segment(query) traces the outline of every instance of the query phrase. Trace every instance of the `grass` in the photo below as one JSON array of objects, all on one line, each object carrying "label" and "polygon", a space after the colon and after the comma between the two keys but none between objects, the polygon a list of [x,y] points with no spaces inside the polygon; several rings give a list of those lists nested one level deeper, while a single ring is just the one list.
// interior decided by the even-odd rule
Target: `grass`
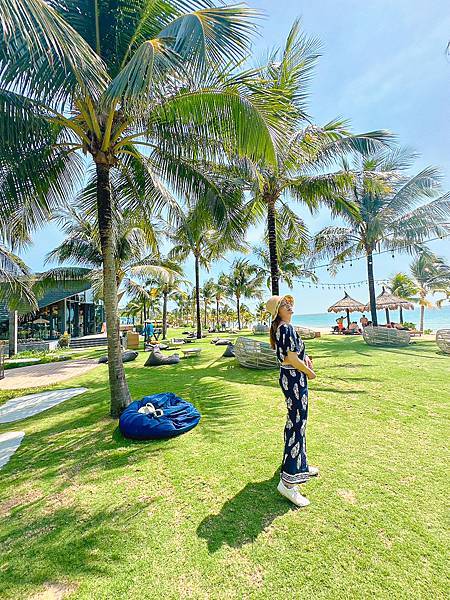
[{"label": "grass", "polygon": [[[223,349],[202,340],[202,356],[184,360],[177,367],[143,368],[146,353],[125,366],[133,398],[169,389],[194,403],[204,416],[198,427],[186,435],[167,441],[141,443],[123,439],[108,413],[107,368],[103,365],[70,383],[89,387],[89,392],[19,424],[0,426],[0,432],[21,429],[27,433],[24,442],[0,475],[0,597],[14,599],[28,598],[52,583],[71,593],[70,598],[96,599],[261,598],[343,599],[354,598],[446,598],[448,593],[446,479],[450,358],[438,353],[435,343],[418,341],[404,350],[370,348],[360,339],[327,337],[307,343],[319,376],[311,385],[308,448],[309,461],[321,468],[321,476],[302,488],[313,503],[306,509],[298,510],[276,494],[285,410],[275,371],[253,371],[239,368],[233,359],[221,359]],[[24,390],[1,394],[3,400]]]}]

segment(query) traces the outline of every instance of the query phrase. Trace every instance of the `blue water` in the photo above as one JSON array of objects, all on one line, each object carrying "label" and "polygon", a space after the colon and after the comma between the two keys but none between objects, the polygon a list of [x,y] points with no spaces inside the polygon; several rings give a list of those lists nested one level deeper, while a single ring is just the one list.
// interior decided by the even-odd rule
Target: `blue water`
[{"label": "blue water", "polygon": [[[450,328],[450,304],[440,309],[425,309],[424,325],[424,329],[431,329],[435,331],[442,328]],[[293,323],[309,327],[328,327],[336,324],[336,320],[340,315],[333,313],[320,313],[316,314],[294,315],[293,319]],[[420,310],[416,308],[413,310],[403,311],[404,321],[415,323],[418,328],[420,321]],[[379,324],[384,324],[386,321],[385,312],[384,311],[377,311]],[[390,312],[391,321],[399,322],[399,310]],[[359,323],[361,317],[361,313],[350,313],[351,320],[355,320]],[[365,312],[366,316],[370,319],[370,312]],[[345,316],[344,311],[341,315]]]}]

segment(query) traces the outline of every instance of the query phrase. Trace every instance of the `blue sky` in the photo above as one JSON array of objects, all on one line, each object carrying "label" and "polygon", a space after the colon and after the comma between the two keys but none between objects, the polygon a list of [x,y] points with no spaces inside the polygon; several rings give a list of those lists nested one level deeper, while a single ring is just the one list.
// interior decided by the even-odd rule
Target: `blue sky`
[{"label": "blue sky", "polygon": [[[250,0],[247,4],[265,12],[261,32],[254,45],[255,57],[264,56],[266,49],[282,44],[294,19],[301,16],[305,32],[321,39],[322,53],[310,89],[310,112],[317,124],[324,123],[337,116],[348,118],[354,131],[359,132],[377,129],[389,129],[397,135],[400,143],[413,148],[421,154],[412,170],[417,171],[429,164],[439,166],[444,174],[444,189],[450,190],[450,155],[449,150],[450,128],[450,60],[444,52],[450,37],[450,13],[448,1],[398,0],[376,0],[369,2],[350,0],[319,0],[313,1],[281,0]],[[344,293],[340,289],[303,288],[296,284],[294,288],[298,313],[321,313]],[[35,272],[42,270],[45,255],[63,238],[55,226],[50,225],[34,235],[34,245],[21,255]],[[375,259],[375,276],[381,280],[400,270],[407,270],[410,260],[408,256],[384,254]],[[365,262],[361,260],[346,268],[333,280],[322,269],[321,281],[341,284],[365,280]],[[299,204],[298,209],[313,232],[331,223],[330,215],[324,210],[314,217],[309,216]],[[450,260],[450,242],[449,238],[430,245],[434,251]],[[367,298],[367,287],[350,290],[350,294],[364,302]],[[222,261],[213,266],[212,275],[227,270],[228,262]],[[251,241],[258,241],[262,229],[254,229],[249,234]],[[186,263],[186,270],[189,280],[192,273],[192,264]]]}]

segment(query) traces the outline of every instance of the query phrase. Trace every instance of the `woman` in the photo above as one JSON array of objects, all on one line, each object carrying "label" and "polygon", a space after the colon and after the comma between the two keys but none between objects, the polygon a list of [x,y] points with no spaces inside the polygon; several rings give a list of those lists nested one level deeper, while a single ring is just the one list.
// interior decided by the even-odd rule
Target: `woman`
[{"label": "woman", "polygon": [[318,469],[308,465],[306,453],[306,431],[308,404],[308,398],[307,379],[312,379],[316,377],[312,367],[312,362],[306,354],[304,344],[290,323],[292,318],[294,301],[293,296],[272,296],[266,304],[267,311],[271,314],[272,318],[270,333],[270,340],[272,348],[276,349],[277,358],[280,362],[280,385],[286,400],[288,413],[284,433],[284,440],[285,444],[280,481],[277,488],[280,493],[296,505],[303,507],[309,505],[309,500],[299,492],[297,484],[305,483],[310,477],[318,475]]}]

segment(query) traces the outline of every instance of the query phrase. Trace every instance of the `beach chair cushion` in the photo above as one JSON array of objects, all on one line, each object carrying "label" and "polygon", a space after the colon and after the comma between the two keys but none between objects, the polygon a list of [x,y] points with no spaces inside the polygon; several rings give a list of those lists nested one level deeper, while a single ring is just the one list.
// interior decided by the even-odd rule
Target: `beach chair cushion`
[{"label": "beach chair cushion", "polygon": [[[144,397],[142,400],[134,401],[125,409],[120,417],[119,424],[120,430],[125,437],[138,440],[162,439],[169,438],[185,433],[193,428],[199,423],[201,416],[197,409],[190,403],[170,392],[166,392]],[[153,404],[154,408],[163,410],[162,416],[157,417],[137,412],[140,408],[149,403]]]},{"label": "beach chair cushion", "polygon": [[436,332],[436,342],[441,351],[447,354],[450,354],[450,329],[441,329]]}]

